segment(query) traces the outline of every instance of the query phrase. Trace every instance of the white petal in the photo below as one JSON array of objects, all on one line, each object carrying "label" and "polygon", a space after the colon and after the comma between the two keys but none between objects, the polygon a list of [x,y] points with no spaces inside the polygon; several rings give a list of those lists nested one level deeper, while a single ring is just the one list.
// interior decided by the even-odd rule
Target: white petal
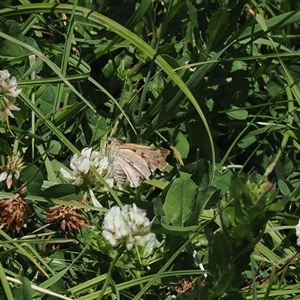
[{"label": "white petal", "polygon": [[14,118],[14,116],[8,108],[6,107],[4,110],[4,111],[9,117]]},{"label": "white petal", "polygon": [[90,158],[92,150],[92,148],[84,148],[81,152],[82,155],[88,158]]},{"label": "white petal", "polygon": [[99,173],[101,174],[103,170],[108,169],[109,161],[108,157],[106,156],[105,156],[100,160],[99,167]]},{"label": "white petal", "polygon": [[70,168],[73,170],[77,169],[78,165],[78,162],[79,158],[77,153],[73,155],[70,161]]},{"label": "white petal", "polygon": [[105,229],[102,233],[103,236],[111,245],[112,246],[114,247],[120,244],[121,241],[117,240],[114,236],[113,234],[108,231],[105,231]]},{"label": "white petal", "polygon": [[9,77],[10,79],[10,72],[9,74],[8,70],[4,70],[0,71],[0,77],[4,80],[8,79]]},{"label": "white petal", "polygon": [[72,182],[76,181],[77,177],[75,176],[74,176],[64,169],[62,167],[60,170],[61,175],[67,180],[70,182]]},{"label": "white petal", "polygon": [[8,106],[9,110],[16,111],[20,111],[21,109],[13,104],[11,102]]},{"label": "white petal", "polygon": [[103,207],[100,203],[96,198],[92,190],[89,190],[91,199],[92,200],[92,204],[96,207],[103,208]]},{"label": "white petal", "polygon": [[296,236],[299,237],[300,237],[300,220],[299,220],[297,225],[295,226],[296,232]]},{"label": "white petal", "polygon": [[10,80],[9,83],[9,88],[16,87],[17,86],[17,82],[16,77],[13,76]]},{"label": "white petal", "polygon": [[11,88],[7,91],[9,91],[9,96],[13,98],[15,98],[21,93],[22,89],[20,89],[16,90],[16,87],[12,87],[14,88]]},{"label": "white petal", "polygon": [[0,79],[0,86],[2,90],[7,90],[7,84],[1,77]]},{"label": "white petal", "polygon": [[78,168],[81,173],[86,174],[87,174],[90,168],[90,162],[88,158],[84,157],[81,163]]},{"label": "white petal", "polygon": [[69,172],[62,168],[60,168],[60,172],[62,175],[62,176],[66,178],[70,176],[71,174]]},{"label": "white petal", "polygon": [[128,251],[132,250],[133,247],[133,243],[126,243],[126,247]]},{"label": "white petal", "polygon": [[5,180],[8,174],[7,171],[5,171],[1,173],[0,176],[0,182]]}]

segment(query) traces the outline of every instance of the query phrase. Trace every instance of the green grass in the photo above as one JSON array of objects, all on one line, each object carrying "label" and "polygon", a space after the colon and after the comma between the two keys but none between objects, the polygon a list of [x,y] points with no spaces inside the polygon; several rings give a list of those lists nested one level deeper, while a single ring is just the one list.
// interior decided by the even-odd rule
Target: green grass
[{"label": "green grass", "polygon": [[[2,114],[0,126],[0,157],[3,171],[12,169],[8,165],[9,157],[17,153],[23,158],[24,166],[10,188],[5,180],[0,183],[0,299],[171,299],[175,296],[179,299],[298,299],[300,278],[295,226],[299,221],[300,134],[299,106],[300,102],[299,34],[300,10],[296,1],[241,1],[237,0],[89,1],[82,0],[65,3],[17,1],[0,4],[0,70],[8,70],[23,90],[13,103],[22,110],[13,112],[14,119]],[[60,172],[61,167],[69,171],[72,155],[90,146],[96,151],[104,151],[107,139],[112,136],[127,142],[170,149],[167,167],[161,172],[156,172],[137,188],[131,188],[128,181],[121,190],[105,181],[105,172],[98,174],[97,167],[91,167],[89,175],[98,183],[78,187],[67,182]],[[157,240],[129,251],[122,245],[113,248],[102,236],[102,226],[105,214],[113,206],[133,205],[146,211]],[[49,213],[57,205],[56,210],[84,219],[85,227],[65,230],[60,220]],[[103,207],[93,206],[90,189]],[[0,105],[3,111],[3,95]]]}]

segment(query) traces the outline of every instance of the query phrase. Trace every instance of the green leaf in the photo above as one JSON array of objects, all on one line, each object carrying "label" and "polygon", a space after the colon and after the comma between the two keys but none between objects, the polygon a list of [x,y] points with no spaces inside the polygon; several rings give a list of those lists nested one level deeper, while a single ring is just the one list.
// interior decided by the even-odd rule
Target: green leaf
[{"label": "green leaf", "polygon": [[221,190],[223,194],[229,191],[229,188],[232,177],[232,173],[230,169],[227,169],[223,171],[216,170],[213,183],[211,184]]},{"label": "green leaf", "polygon": [[256,139],[257,140],[255,136],[251,136],[243,138],[239,143],[238,141],[238,145],[241,149],[245,149],[247,148],[254,143],[255,143]]},{"label": "green leaf", "polygon": [[247,119],[248,115],[248,111],[243,109],[239,109],[238,107],[234,106],[232,106],[232,110],[227,111],[226,113],[230,118],[238,120],[243,120]]},{"label": "green leaf", "polygon": [[[42,283],[41,286],[42,288],[46,288],[53,287],[56,283],[62,279],[65,274],[69,271],[69,267],[65,267],[67,268],[62,268],[64,269],[49,278]],[[25,298],[28,299],[30,298]]]},{"label": "green leaf", "polygon": [[57,199],[58,198],[64,197],[64,200],[71,200],[82,199],[82,195],[79,195],[80,190],[77,186],[69,184],[57,184],[55,185],[50,187],[46,189],[39,194],[40,197]]},{"label": "green leaf", "polygon": [[208,48],[210,49],[215,42],[218,38],[220,36],[222,36],[222,34],[226,29],[228,25],[228,11],[225,9],[220,8],[214,15],[213,15],[209,22],[208,31],[209,38],[208,41]]},{"label": "green leaf", "polygon": [[49,153],[52,155],[56,155],[60,153],[61,149],[61,145],[58,141],[54,140],[51,140],[49,149]]},{"label": "green leaf", "polygon": [[21,281],[22,285],[21,287],[22,291],[22,298],[16,298],[19,299],[25,299],[23,300],[29,299],[33,299],[33,291],[31,287],[31,283],[28,278],[21,276],[20,276],[17,278]]},{"label": "green leaf", "polygon": [[193,32],[193,41],[197,43],[197,45],[201,50],[201,37],[200,32],[201,34],[201,29],[199,29],[198,19],[199,15],[199,11],[196,8],[192,3],[192,1],[188,0],[186,3],[188,9],[191,25]]},{"label": "green leaf", "polygon": [[[207,230],[206,234],[209,242],[208,252],[209,250],[209,257],[208,270],[211,276],[216,280],[219,278],[220,274],[226,270],[230,264],[232,257],[232,246],[229,242],[225,237],[223,233],[217,232],[214,234],[210,233],[209,234]],[[226,249],[226,251],[223,250]]]},{"label": "green leaf", "polygon": [[161,92],[162,92],[165,85],[164,79],[162,75],[160,74],[158,74],[158,75],[154,77],[154,79],[150,81],[147,85],[147,86],[149,90],[153,95],[156,99],[158,97]]},{"label": "green leaf", "polygon": [[36,105],[38,105],[42,113],[43,112],[45,114],[53,113],[53,100],[55,97],[55,90],[53,86],[51,85],[44,85],[37,90],[37,96]]},{"label": "green leaf", "polygon": [[164,207],[165,214],[169,221],[172,225],[183,226],[185,222],[191,215],[194,208],[196,204],[197,188],[194,182],[191,180],[189,175],[183,173],[180,178],[175,179],[172,184],[167,193],[165,202]]},{"label": "green leaf", "polygon": [[189,144],[186,138],[178,129],[174,128],[169,128],[168,130],[170,134],[170,141],[176,148],[179,152],[182,158],[187,158],[189,151]]},{"label": "green leaf", "polygon": [[2,290],[3,295],[7,296],[3,299],[9,299],[13,300],[18,298],[14,298],[13,295],[10,285],[6,277],[5,271],[2,265],[1,260],[0,262],[0,280],[2,288],[1,290]]},{"label": "green leaf", "polygon": [[8,41],[4,41],[0,43],[1,48],[0,53],[1,56],[9,56],[11,55],[15,57],[20,56],[26,55],[23,49],[19,46],[12,42]]},{"label": "green leaf", "polygon": [[[2,154],[0,155],[6,158],[7,156],[11,156],[13,154],[10,144],[5,140],[1,138],[0,137],[1,150],[0,154]],[[4,162],[4,160],[3,162],[1,158],[0,163],[3,164]]]},{"label": "green leaf", "polygon": [[205,188],[198,191],[197,198],[199,205],[199,214],[201,214],[209,202],[212,204],[217,203],[220,199],[220,190],[212,186],[209,186]]},{"label": "green leaf", "polygon": [[200,189],[198,187],[197,195],[197,199],[195,207],[192,212],[192,213],[185,223],[185,226],[190,226],[198,224],[201,215],[206,206],[210,201],[211,204],[218,203],[216,202],[220,200],[220,191],[214,187],[210,186],[206,187],[208,188]]},{"label": "green leaf", "polygon": [[291,190],[289,188],[287,184],[284,180],[278,180],[278,187],[281,193],[285,196],[287,196],[291,194]]},{"label": "green leaf", "polygon": [[160,230],[159,233],[162,234],[170,234],[175,235],[182,236],[186,237],[186,235],[198,229],[199,229],[199,227],[198,225],[192,226],[188,226],[184,227],[180,226],[175,226],[167,224],[163,218],[161,224],[161,226],[166,230]]},{"label": "green leaf", "polygon": [[43,183],[43,175],[41,172],[40,168],[39,168],[35,165],[31,164],[31,165],[25,168],[21,173],[21,177],[23,180],[23,181],[27,183],[27,192],[32,195],[38,195],[41,189],[41,187]]},{"label": "green leaf", "polygon": [[198,187],[202,189],[205,188],[209,185],[209,178],[210,180],[209,171],[209,165],[207,161],[202,158],[197,162],[196,168],[194,172],[191,177],[191,178],[195,183]]}]

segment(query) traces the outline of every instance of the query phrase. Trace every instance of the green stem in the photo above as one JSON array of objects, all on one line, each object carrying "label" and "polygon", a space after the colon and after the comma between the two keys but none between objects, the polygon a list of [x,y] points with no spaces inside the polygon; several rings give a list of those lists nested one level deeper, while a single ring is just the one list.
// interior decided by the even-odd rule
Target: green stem
[{"label": "green stem", "polygon": [[122,254],[123,254],[124,246],[123,246],[118,253],[111,263],[108,271],[107,276],[101,291],[100,292],[97,298],[97,300],[101,300],[108,286],[109,282],[110,281],[113,269],[116,263]]}]

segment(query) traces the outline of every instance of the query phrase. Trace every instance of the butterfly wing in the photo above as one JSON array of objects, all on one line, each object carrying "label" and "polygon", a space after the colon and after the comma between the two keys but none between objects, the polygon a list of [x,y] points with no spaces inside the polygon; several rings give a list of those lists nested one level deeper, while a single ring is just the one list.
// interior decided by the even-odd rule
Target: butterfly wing
[{"label": "butterfly wing", "polygon": [[120,149],[126,148],[131,150],[135,152],[138,156],[142,157],[146,162],[151,172],[154,172],[157,168],[161,171],[165,168],[168,163],[166,162],[166,158],[170,153],[169,149],[159,148],[153,147],[136,144],[131,143],[128,143],[120,145]]},{"label": "butterfly wing", "polygon": [[123,170],[122,165],[120,164],[118,159],[119,155],[119,146],[121,143],[115,138],[109,138],[107,145],[106,152],[108,156],[109,160],[109,169],[107,175],[106,173],[106,178],[109,179],[113,179],[116,183],[119,188],[122,188],[126,180],[126,175]]},{"label": "butterfly wing", "polygon": [[153,150],[146,152],[148,151],[143,152],[142,157],[148,164],[152,172],[154,172],[157,168],[161,171],[165,168],[168,163],[166,161],[166,157],[169,155],[170,151],[166,149],[158,148],[154,148]]},{"label": "butterfly wing", "polygon": [[119,149],[119,155],[117,158],[117,162],[118,167],[122,169],[130,183],[131,188],[132,187],[137,187],[139,186],[142,179],[149,179],[150,175],[151,175],[151,171],[148,166],[144,159],[138,155],[134,152],[128,149]]},{"label": "butterfly wing", "polygon": [[116,171],[118,170],[124,173],[124,181],[122,177],[117,176],[117,171],[115,176],[114,178],[119,188],[122,188],[127,178],[130,183],[130,186],[135,188],[139,186],[143,177],[142,176],[141,174],[134,170],[134,168],[128,164],[125,160],[119,158],[116,167]]},{"label": "butterfly wing", "polygon": [[111,179],[111,178],[116,182],[117,186],[121,189],[123,186],[125,182],[127,177],[123,170],[123,168],[118,159],[117,158],[113,161],[111,162],[109,170],[106,176],[107,179]]},{"label": "butterfly wing", "polygon": [[166,149],[147,146],[131,143],[121,144],[116,138],[110,138],[107,149],[111,164],[110,169],[107,175],[107,178],[114,178],[119,188],[122,188],[127,178],[129,181],[131,187],[138,187],[142,179],[149,179],[150,176],[157,168],[161,170],[167,165],[166,158],[169,155],[170,151]]}]

